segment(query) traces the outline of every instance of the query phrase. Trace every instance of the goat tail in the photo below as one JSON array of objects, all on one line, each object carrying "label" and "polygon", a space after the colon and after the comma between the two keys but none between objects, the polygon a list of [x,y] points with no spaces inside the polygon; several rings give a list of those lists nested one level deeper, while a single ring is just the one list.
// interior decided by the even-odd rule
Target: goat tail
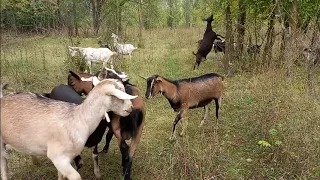
[{"label": "goat tail", "polygon": [[131,112],[130,116],[130,120],[133,122],[131,122],[132,126],[132,131],[131,133],[132,137],[136,137],[138,129],[138,127],[142,124],[143,118],[143,113],[141,109],[135,109]]}]

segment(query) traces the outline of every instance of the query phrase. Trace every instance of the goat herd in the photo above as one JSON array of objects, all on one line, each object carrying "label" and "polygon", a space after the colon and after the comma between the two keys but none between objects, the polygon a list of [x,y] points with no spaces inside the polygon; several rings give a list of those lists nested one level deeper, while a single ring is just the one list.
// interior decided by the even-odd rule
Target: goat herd
[{"label": "goat herd", "polygon": [[[10,93],[2,97],[2,91],[6,86],[1,86],[1,176],[3,180],[8,180],[8,169],[7,162],[9,149],[13,149],[31,156],[34,161],[37,156],[46,156],[52,161],[58,172],[58,179],[80,180],[82,176],[77,172],[83,165],[80,155],[85,146],[92,148],[92,156],[94,164],[94,174],[97,179],[101,178],[98,163],[98,157],[99,153],[108,152],[110,141],[115,134],[122,157],[122,163],[124,179],[131,179],[131,168],[134,154],[140,140],[146,115],[146,109],[144,100],[138,88],[129,82],[129,76],[125,73],[104,67],[93,76],[90,63],[99,61],[106,62],[114,55],[118,53],[131,55],[132,51],[136,48],[132,45],[118,43],[118,36],[112,34],[117,52],[112,52],[108,47],[96,49],[106,49],[96,53],[93,48],[68,47],[72,56],[78,52],[82,53],[90,68],[90,73],[77,73],[70,71],[67,79],[68,85],[61,85],[54,87],[50,93],[38,94],[27,92]],[[214,101],[216,106],[216,118],[218,118],[222,95],[224,90],[223,77],[213,72],[197,77],[175,80],[169,80],[159,75],[153,75],[145,78],[147,87],[144,96],[148,99],[160,93],[166,97],[174,111],[178,113],[174,121],[170,140],[174,140],[176,124],[187,115],[189,109],[204,107],[204,117],[200,124],[201,127],[208,118],[209,104]],[[209,22],[202,42],[196,54],[196,65],[199,66],[200,62],[209,52],[208,44],[212,44],[215,39],[219,39],[217,34],[212,31],[211,24],[213,17],[212,15],[205,20]],[[101,152],[99,152],[97,147],[103,137],[107,127],[106,144]],[[132,139],[129,147],[125,140]],[[183,126],[181,135],[185,134],[185,126]],[[72,159],[75,163],[76,169],[71,165]]]}]

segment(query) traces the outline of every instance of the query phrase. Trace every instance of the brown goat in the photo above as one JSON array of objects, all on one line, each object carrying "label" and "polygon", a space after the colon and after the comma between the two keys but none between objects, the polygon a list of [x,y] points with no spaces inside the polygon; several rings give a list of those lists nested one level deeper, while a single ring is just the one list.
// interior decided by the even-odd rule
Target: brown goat
[{"label": "brown goat", "polygon": [[[142,97],[138,88],[130,83],[128,77],[125,73],[116,71],[112,69],[102,68],[102,70],[97,74],[97,78],[100,80],[108,78],[117,79],[122,81],[125,87],[125,91],[129,94],[137,96],[138,97],[132,100],[133,109],[129,116],[125,117],[121,117],[117,115],[112,115],[111,124],[111,129],[109,129],[106,138],[106,144],[102,151],[107,152],[109,147],[110,142],[114,134],[117,138],[119,147],[122,155],[122,162],[124,177],[124,179],[131,179],[131,168],[134,154],[138,144],[139,144],[141,136],[146,115],[146,110],[144,102]],[[76,86],[79,90],[83,90],[82,85],[89,87],[90,84],[94,83],[90,81],[82,81],[82,83]],[[86,73],[79,73],[75,76],[79,76],[75,79],[80,79],[80,81],[84,78],[89,79]],[[128,140],[131,139],[130,147],[126,144],[125,140]]]},{"label": "brown goat", "polygon": [[[163,94],[168,100],[171,106],[175,112],[179,112],[174,122],[172,134],[170,140],[174,140],[172,139],[175,138],[175,129],[176,125],[181,119],[185,117],[189,109],[201,107],[205,107],[205,112],[204,117],[200,124],[201,127],[207,118],[209,110],[209,105],[214,99],[216,106],[216,117],[218,120],[218,112],[221,105],[221,100],[222,94],[224,90],[223,82],[223,77],[219,75],[214,73],[210,73],[197,77],[190,78],[177,80],[172,81],[158,75],[153,75],[147,78],[147,83],[146,98],[150,98],[154,96],[159,92]],[[185,131],[185,127],[184,126],[180,135],[183,135]]]},{"label": "brown goat", "polygon": [[71,71],[69,71],[70,74],[68,76],[68,85],[72,86],[72,87],[80,96],[83,92],[86,96],[93,88],[93,83],[89,81],[83,81],[78,77],[89,78],[91,77],[94,76],[88,73],[81,73],[77,74]]}]

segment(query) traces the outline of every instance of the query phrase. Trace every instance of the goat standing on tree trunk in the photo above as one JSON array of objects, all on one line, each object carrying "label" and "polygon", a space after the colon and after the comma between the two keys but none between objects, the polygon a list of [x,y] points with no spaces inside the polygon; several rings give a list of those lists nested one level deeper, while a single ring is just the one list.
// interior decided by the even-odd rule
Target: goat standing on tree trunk
[{"label": "goat standing on tree trunk", "polygon": [[[224,90],[223,82],[223,77],[217,74],[213,73],[209,73],[198,77],[194,77],[185,79],[176,80],[172,81],[158,75],[153,75],[147,78],[147,88],[145,96],[148,99],[154,96],[159,92],[165,96],[168,100],[171,106],[175,112],[179,112],[174,122],[172,134],[169,140],[173,140],[175,137],[175,131],[176,125],[181,119],[185,117],[189,109],[204,107],[205,111],[204,117],[200,124],[200,128],[208,117],[209,109],[209,105],[214,99],[216,106],[216,117],[218,120],[218,112],[221,105],[221,100],[222,94]],[[182,136],[185,132],[185,126],[180,134]],[[184,123],[187,124],[187,122]]]},{"label": "goat standing on tree trunk", "polygon": [[204,34],[203,38],[200,44],[200,46],[197,52],[197,53],[192,52],[196,57],[196,61],[193,68],[194,69],[195,69],[197,65],[198,68],[200,64],[203,59],[206,59],[207,54],[208,55],[212,48],[214,40],[217,40],[215,39],[222,41],[218,36],[222,37],[223,38],[221,35],[215,33],[212,29],[213,15],[212,15],[207,18],[202,20],[207,21],[207,25],[206,30]]}]

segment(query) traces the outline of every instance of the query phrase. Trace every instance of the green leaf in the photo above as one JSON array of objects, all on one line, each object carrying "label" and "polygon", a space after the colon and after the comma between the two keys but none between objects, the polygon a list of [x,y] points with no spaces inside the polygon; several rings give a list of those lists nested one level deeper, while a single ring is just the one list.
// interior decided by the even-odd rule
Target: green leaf
[{"label": "green leaf", "polygon": [[262,140],[261,139],[258,143],[260,146],[265,147],[271,147],[271,144],[269,142]]}]

